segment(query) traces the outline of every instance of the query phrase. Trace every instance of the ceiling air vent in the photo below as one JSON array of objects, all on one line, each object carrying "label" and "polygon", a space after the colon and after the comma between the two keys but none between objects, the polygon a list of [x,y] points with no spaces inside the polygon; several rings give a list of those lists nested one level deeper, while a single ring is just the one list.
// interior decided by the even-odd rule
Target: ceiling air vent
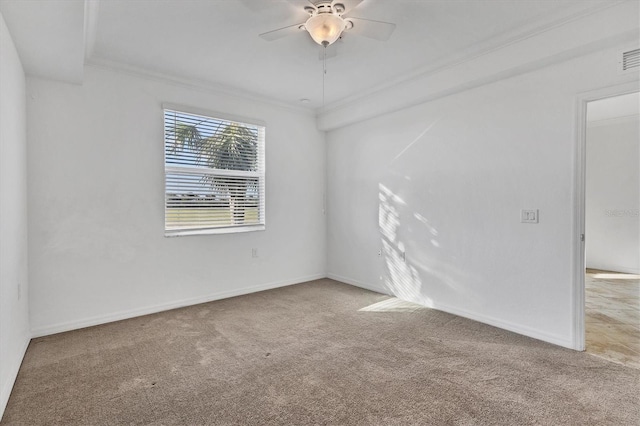
[{"label": "ceiling air vent", "polygon": [[622,53],[621,70],[623,72],[632,71],[630,70],[636,69],[640,67],[640,48],[633,50],[627,51]]}]

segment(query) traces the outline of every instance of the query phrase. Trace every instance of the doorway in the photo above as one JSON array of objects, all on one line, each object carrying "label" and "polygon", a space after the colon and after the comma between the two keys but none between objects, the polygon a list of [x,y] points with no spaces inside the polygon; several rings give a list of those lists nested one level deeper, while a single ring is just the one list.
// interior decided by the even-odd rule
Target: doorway
[{"label": "doorway", "polygon": [[588,353],[618,363],[640,369],[640,153],[640,94],[636,92],[586,102],[584,206],[585,253],[584,288],[584,325],[585,349]]}]

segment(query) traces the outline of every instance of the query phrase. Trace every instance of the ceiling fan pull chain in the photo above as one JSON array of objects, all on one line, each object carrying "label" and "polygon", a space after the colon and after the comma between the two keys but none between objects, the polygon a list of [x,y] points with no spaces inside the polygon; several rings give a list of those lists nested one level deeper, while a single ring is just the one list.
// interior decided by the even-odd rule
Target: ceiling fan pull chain
[{"label": "ceiling fan pull chain", "polygon": [[326,51],[327,45],[323,45],[323,76],[322,97],[322,108],[324,112],[325,100],[325,86],[326,66]]}]

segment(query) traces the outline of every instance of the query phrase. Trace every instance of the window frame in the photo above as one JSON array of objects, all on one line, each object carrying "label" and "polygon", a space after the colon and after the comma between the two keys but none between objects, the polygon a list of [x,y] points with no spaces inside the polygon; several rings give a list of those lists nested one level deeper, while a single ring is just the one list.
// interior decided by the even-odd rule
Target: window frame
[{"label": "window frame", "polygon": [[[266,123],[261,120],[196,108],[187,106],[168,103],[162,103],[163,133],[163,158],[164,162],[163,185],[163,195],[164,205],[163,209],[164,227],[164,236],[169,237],[242,233],[247,232],[262,231],[266,230]],[[166,136],[166,111],[195,115],[207,118],[237,123],[243,125],[256,126],[262,134],[262,144],[258,138],[257,154],[258,172],[248,172],[240,170],[221,170],[210,168],[208,170],[216,170],[216,175],[222,174],[229,176],[256,176],[260,182],[262,200],[258,203],[263,207],[259,211],[261,220],[258,224],[222,226],[172,230],[167,230],[167,171],[172,169],[176,171],[181,169],[181,173],[188,173],[190,168],[196,174],[202,174],[202,170],[189,166],[167,165]]]}]

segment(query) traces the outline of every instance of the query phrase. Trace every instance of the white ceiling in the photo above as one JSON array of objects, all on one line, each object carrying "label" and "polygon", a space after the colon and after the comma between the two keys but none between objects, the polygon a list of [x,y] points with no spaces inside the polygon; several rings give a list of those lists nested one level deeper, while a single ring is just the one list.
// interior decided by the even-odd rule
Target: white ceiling
[{"label": "white ceiling", "polygon": [[39,0],[32,1],[0,0],[0,11],[4,17],[20,56],[25,71],[31,75],[78,83],[82,82],[84,59],[84,2],[76,0]]},{"label": "white ceiling", "polygon": [[[99,0],[0,0],[0,9],[14,38],[27,73],[58,78],[64,64],[75,64],[78,59],[78,43],[85,47],[80,58],[87,62],[125,67],[249,93],[296,106],[316,108],[322,105],[323,91],[322,62],[319,58],[320,49],[305,32],[269,43],[258,37],[259,33],[305,21],[307,16],[303,10],[306,0]],[[349,34],[337,43],[337,56],[328,59],[325,81],[325,101],[326,105],[357,96],[496,47],[581,13],[615,3],[609,0],[365,0],[348,15],[396,23],[396,30],[388,41],[382,42]],[[54,56],[44,46],[66,45],[68,50],[59,49]],[[84,21],[78,24],[77,10],[83,10]],[[310,98],[310,103],[303,105],[298,101]],[[69,31],[53,31],[52,26]]]}]

